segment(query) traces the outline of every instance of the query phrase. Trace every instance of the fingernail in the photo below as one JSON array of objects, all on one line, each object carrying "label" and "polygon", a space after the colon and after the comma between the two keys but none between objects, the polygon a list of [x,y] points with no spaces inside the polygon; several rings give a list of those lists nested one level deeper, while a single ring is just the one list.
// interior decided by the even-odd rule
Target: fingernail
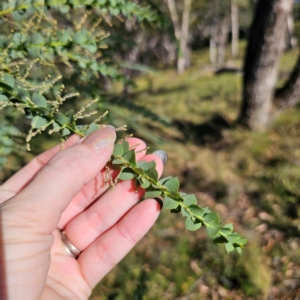
[{"label": "fingernail", "polygon": [[165,151],[161,150],[156,150],[158,151],[153,152],[153,154],[161,159],[164,165],[167,161],[168,159],[167,153]]},{"label": "fingernail", "polygon": [[163,206],[163,202],[160,198],[156,197],[153,199],[156,200],[160,206],[160,210],[162,210]]},{"label": "fingernail", "polygon": [[112,128],[115,132],[116,128],[112,125],[106,125],[106,127]]},{"label": "fingernail", "polygon": [[100,151],[113,145],[116,139],[116,134],[114,129],[109,126],[106,126],[94,132],[88,136],[84,139],[83,144],[91,145],[96,152],[100,152]]}]

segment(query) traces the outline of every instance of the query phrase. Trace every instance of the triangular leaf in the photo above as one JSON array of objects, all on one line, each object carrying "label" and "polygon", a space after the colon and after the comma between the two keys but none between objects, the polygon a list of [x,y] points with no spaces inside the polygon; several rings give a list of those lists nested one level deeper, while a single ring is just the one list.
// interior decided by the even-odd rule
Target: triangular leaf
[{"label": "triangular leaf", "polygon": [[161,191],[153,190],[154,191],[150,190],[148,191],[146,191],[144,197],[145,199],[158,197],[161,196]]},{"label": "triangular leaf", "polygon": [[197,200],[195,196],[193,195],[184,195],[181,197],[183,197],[185,205],[187,205],[188,206],[197,204]]},{"label": "triangular leaf", "polygon": [[171,176],[167,176],[169,177],[165,177],[159,180],[158,183],[162,185],[167,181],[171,179],[173,177]]},{"label": "triangular leaf", "polygon": [[[86,135],[88,135],[98,130],[99,129],[99,125],[95,123],[91,123],[88,128],[87,133],[86,131]],[[67,121],[69,121],[68,118]]]},{"label": "triangular leaf", "polygon": [[141,187],[145,189],[149,187],[150,185],[150,183],[147,179],[143,178],[142,179]]},{"label": "triangular leaf", "polygon": [[55,114],[54,112],[54,117],[55,121],[61,125],[64,125],[68,123],[68,119],[60,112],[56,112]]},{"label": "triangular leaf", "polygon": [[173,178],[169,180],[164,184],[168,189],[171,193],[177,193],[180,185],[180,183],[178,179],[179,178]]},{"label": "triangular leaf", "polygon": [[232,252],[235,248],[234,247],[231,243],[225,243],[225,247],[227,252],[228,253]]},{"label": "triangular leaf", "polygon": [[8,101],[8,99],[5,95],[1,94],[0,95],[0,102],[4,102]]},{"label": "triangular leaf", "polygon": [[130,163],[134,165],[136,165],[135,154],[134,150],[129,150],[131,151],[127,151],[124,155],[123,153],[123,159],[124,159]]},{"label": "triangular leaf", "polygon": [[195,214],[197,216],[202,217],[204,213],[204,210],[198,206],[196,205],[190,205],[189,208],[193,214]]},{"label": "triangular leaf", "polygon": [[123,141],[122,143],[123,151],[124,154],[129,151],[130,147],[128,142],[127,141]]},{"label": "triangular leaf", "polygon": [[157,181],[158,177],[158,174],[155,168],[154,167],[150,168],[150,169],[146,171],[146,175],[151,178],[155,181]]},{"label": "triangular leaf", "polygon": [[118,176],[119,179],[122,180],[130,180],[134,178],[134,173],[135,175],[134,171],[129,168],[123,168],[125,169],[121,169],[120,174]]},{"label": "triangular leaf", "polygon": [[211,227],[207,226],[206,229],[207,233],[210,238],[212,238],[219,232],[220,228],[221,227]]},{"label": "triangular leaf", "polygon": [[44,127],[48,124],[48,120],[43,117],[39,116],[35,116],[32,120],[31,123],[32,127],[38,129],[40,129]]},{"label": "triangular leaf", "polygon": [[163,208],[166,209],[176,209],[178,206],[179,205],[178,202],[168,197],[165,197],[163,203]]},{"label": "triangular leaf", "polygon": [[194,231],[200,228],[203,225],[200,223],[194,223],[191,217],[187,217],[185,223],[185,227],[187,230]]},{"label": "triangular leaf", "polygon": [[113,156],[115,157],[122,156],[123,154],[123,148],[121,144],[117,143],[118,144],[115,144],[113,152]]},{"label": "triangular leaf", "polygon": [[139,161],[137,164],[137,166],[145,171],[149,170],[149,169],[154,167],[155,169],[156,165],[155,161],[146,162],[144,161]]},{"label": "triangular leaf", "polygon": [[33,93],[32,97],[32,101],[39,107],[47,108],[47,101],[45,97],[39,94],[35,93]]}]

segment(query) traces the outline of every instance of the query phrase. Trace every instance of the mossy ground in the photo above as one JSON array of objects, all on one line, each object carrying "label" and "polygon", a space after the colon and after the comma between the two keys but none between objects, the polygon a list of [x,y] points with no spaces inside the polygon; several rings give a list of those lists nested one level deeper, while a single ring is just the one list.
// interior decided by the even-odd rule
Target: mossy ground
[{"label": "mossy ground", "polygon": [[[268,131],[259,133],[247,131],[233,125],[240,107],[242,88],[242,75],[234,72],[216,76],[209,64],[207,50],[194,54],[191,67],[181,77],[172,69],[158,70],[155,75],[142,75],[136,79],[137,87],[133,92],[132,98],[134,103],[145,106],[170,122],[170,126],[166,127],[154,122],[145,121],[141,116],[139,120],[144,132],[162,137],[163,141],[159,146],[168,152],[169,160],[165,168],[165,175],[179,176],[183,191],[196,194],[201,206],[207,206],[217,211],[225,222],[232,222],[237,230],[250,240],[241,257],[236,254],[227,255],[223,246],[214,246],[203,231],[188,232],[184,229],[183,218],[163,211],[157,223],[141,242],[131,252],[95,289],[91,299],[143,299],[148,300],[171,299],[295,299],[300,293],[300,241],[299,237],[300,221],[300,108],[296,107],[286,111],[276,119]],[[297,51],[289,51],[282,57],[279,86],[288,75],[297,57]],[[232,62],[238,67],[243,64],[240,58]]]}]

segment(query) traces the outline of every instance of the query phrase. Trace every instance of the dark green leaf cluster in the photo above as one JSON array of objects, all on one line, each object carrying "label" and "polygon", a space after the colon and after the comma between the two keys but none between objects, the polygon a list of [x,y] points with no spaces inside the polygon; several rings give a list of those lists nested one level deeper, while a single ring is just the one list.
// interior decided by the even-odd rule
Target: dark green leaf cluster
[{"label": "dark green leaf cluster", "polygon": [[118,0],[16,0],[14,1],[4,1],[2,4],[2,9],[0,12],[0,16],[2,16],[13,13],[17,16],[22,17],[24,14],[38,12],[42,9],[52,9],[50,10],[58,9],[62,13],[66,14],[72,9],[83,9],[87,10],[91,9],[95,9],[99,14],[104,15],[108,14],[114,16],[122,15],[127,18],[136,18],[140,22],[144,20],[159,25],[164,21],[152,10],[145,6],[139,4],[134,1]]},{"label": "dark green leaf cluster", "polygon": [[[64,64],[78,73],[81,80],[88,80],[98,75],[126,82],[126,80],[122,73],[117,67],[102,59],[101,49],[107,48],[107,44],[105,40],[108,36],[99,26],[95,26],[98,22],[84,24],[79,28],[74,28],[74,26],[70,26],[66,29],[58,30],[57,25],[53,24],[49,25],[50,19],[45,15],[37,15],[37,17],[32,19],[32,30],[19,29],[16,23],[12,34],[0,34],[0,53],[6,53],[3,59],[7,68],[16,61],[29,60],[36,60],[41,61],[45,64]],[[29,66],[21,64],[21,69],[25,69]],[[94,26],[94,30],[89,29]]]},{"label": "dark green leaf cluster", "polygon": [[19,144],[15,142],[15,138],[22,138],[22,133],[15,127],[11,124],[10,124],[3,119],[0,119],[0,169],[3,167],[7,160],[6,157],[12,153],[17,153],[20,151],[25,150]]},{"label": "dark green leaf cluster", "polygon": [[23,87],[21,82],[18,81],[15,77],[8,73],[3,73],[0,76],[0,108],[8,106],[14,106],[23,109],[27,118],[31,120],[31,125],[32,129],[31,134],[34,135],[33,131],[40,132],[51,126],[52,132],[59,132],[62,138],[64,138],[72,133],[75,133],[84,136],[98,129],[98,125],[94,123],[84,126],[77,124],[76,120],[78,116],[73,110],[69,110],[66,114],[64,114],[58,110],[59,106],[59,100],[53,101],[47,100],[43,95],[36,92],[31,93]]},{"label": "dark green leaf cluster", "polygon": [[167,177],[159,179],[156,169],[156,165],[154,161],[148,162],[140,161],[136,161],[135,153],[134,149],[130,149],[128,142],[124,141],[121,143],[117,143],[114,149],[111,164],[113,168],[119,170],[116,180],[134,180],[136,186],[145,189],[144,199],[159,197],[163,199],[163,208],[171,210],[172,213],[181,213],[186,218],[185,225],[186,229],[194,231],[205,225],[207,234],[215,244],[224,244],[228,253],[235,249],[241,254],[243,246],[248,242],[237,233],[233,231],[233,225],[229,224],[223,225],[217,213],[213,212],[207,208],[202,208],[197,205],[197,198],[193,195],[189,195],[179,191],[180,184],[178,178]]}]

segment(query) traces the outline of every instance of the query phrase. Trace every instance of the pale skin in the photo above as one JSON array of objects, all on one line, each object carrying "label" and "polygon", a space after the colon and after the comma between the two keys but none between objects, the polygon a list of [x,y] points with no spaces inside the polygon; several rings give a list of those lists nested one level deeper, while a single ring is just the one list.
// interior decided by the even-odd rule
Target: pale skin
[{"label": "pale skin", "polygon": [[[136,204],[143,194],[142,188],[137,191],[131,181],[119,182],[113,190],[105,180],[105,167],[112,154],[115,131],[107,127],[92,134],[90,138],[82,142],[78,136],[74,135],[65,142],[62,149],[58,146],[43,153],[18,172],[0,187],[1,218],[0,247],[0,299],[33,299],[54,300],[59,299],[86,300],[97,283],[122,259],[153,225],[159,215],[160,205],[155,199],[149,199]],[[131,137],[128,142],[135,147],[137,159],[147,161],[155,160],[158,173],[162,174],[163,166],[162,161],[153,154],[146,155],[146,144],[141,140]],[[63,228],[66,232],[69,239],[81,252],[77,260],[67,252],[59,234]],[[100,150],[92,142],[104,136],[108,141]],[[116,176],[116,171],[109,171],[112,177]]]}]

